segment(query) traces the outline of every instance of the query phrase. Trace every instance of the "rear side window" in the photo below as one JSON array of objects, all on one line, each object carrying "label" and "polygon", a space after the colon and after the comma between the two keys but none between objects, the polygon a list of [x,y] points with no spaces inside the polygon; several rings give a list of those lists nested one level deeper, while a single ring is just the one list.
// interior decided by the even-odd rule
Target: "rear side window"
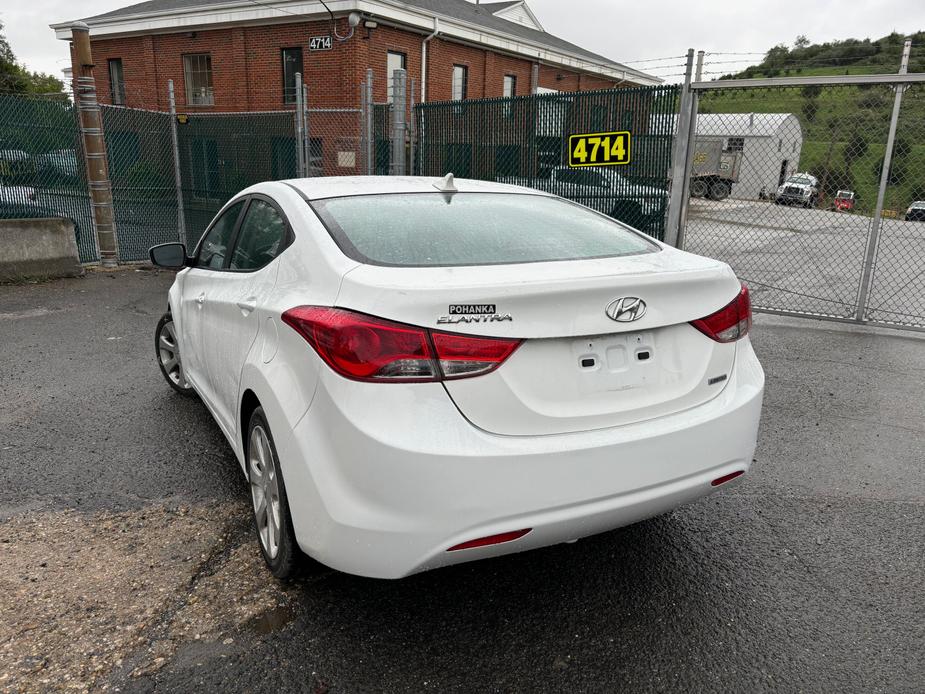
[{"label": "rear side window", "polygon": [[345,197],[314,201],[310,203],[345,254],[358,261],[369,264],[399,266],[462,266],[557,261],[622,256],[658,251],[659,247],[640,234],[604,216],[562,199],[526,194],[504,193],[424,193],[420,194],[389,194]]},{"label": "rear side window", "polygon": [[241,201],[231,206],[216,220],[203,239],[198,256],[196,266],[202,268],[219,269],[223,267],[238,217],[245,202]]},{"label": "rear side window", "polygon": [[276,208],[261,199],[254,199],[249,206],[243,219],[229,267],[233,270],[256,270],[263,267],[273,260],[285,247],[288,233],[286,223]]}]

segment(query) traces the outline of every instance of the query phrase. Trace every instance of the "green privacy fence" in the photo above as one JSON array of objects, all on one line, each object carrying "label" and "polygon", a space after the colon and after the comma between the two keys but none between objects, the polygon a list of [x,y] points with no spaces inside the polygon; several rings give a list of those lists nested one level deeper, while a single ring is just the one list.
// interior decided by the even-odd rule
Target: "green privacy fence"
[{"label": "green privacy fence", "polygon": [[178,240],[178,201],[173,164],[173,149],[170,131],[171,117],[165,113],[113,106],[101,106],[101,110],[108,157],[113,199],[113,209],[119,244],[119,256],[121,260],[142,260],[147,258],[148,249],[153,245]]},{"label": "green privacy fence", "polygon": [[[297,177],[297,143],[293,112],[285,111],[189,115],[184,124],[177,125],[178,147],[185,217],[186,241],[191,246],[196,243],[210,221],[225,202],[244,188],[262,181]],[[310,136],[312,166],[317,167],[323,152],[323,138]]]},{"label": "green privacy fence", "polygon": [[[450,172],[459,177],[511,183],[544,190],[581,203],[661,238],[667,206],[672,136],[649,131],[652,123],[676,114],[680,86],[671,85],[574,93],[553,93],[519,97],[420,104],[414,107],[418,138],[414,166],[415,174],[441,176]],[[633,134],[631,163],[615,167],[568,168],[568,138],[572,134],[629,130]]]},{"label": "green privacy fence", "polygon": [[92,222],[92,215],[84,165],[81,151],[76,109],[70,99],[64,94],[31,96],[0,93],[0,218],[68,217],[73,221],[81,261],[88,262],[98,259]]}]

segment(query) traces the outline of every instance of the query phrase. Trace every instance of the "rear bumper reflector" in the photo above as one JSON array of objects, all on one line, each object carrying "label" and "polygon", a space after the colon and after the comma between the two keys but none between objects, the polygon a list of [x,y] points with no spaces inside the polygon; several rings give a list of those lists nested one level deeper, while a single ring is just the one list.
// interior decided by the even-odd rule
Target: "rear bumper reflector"
[{"label": "rear bumper reflector", "polygon": [[718,486],[723,484],[744,474],[744,470],[738,470],[715,479],[711,482],[711,486]]},{"label": "rear bumper reflector", "polygon": [[497,534],[464,542],[453,546],[448,549],[447,552],[499,544],[509,542],[521,538],[532,530],[532,528],[528,528],[520,530]]}]

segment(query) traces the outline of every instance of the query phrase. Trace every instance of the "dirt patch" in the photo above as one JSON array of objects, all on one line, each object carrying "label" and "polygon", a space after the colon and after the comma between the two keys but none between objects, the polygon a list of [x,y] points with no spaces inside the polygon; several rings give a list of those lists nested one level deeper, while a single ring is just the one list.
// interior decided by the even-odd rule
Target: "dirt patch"
[{"label": "dirt patch", "polygon": [[196,507],[155,506],[136,511],[90,515],[75,512],[27,513],[0,523],[0,682],[0,691],[107,690],[125,678],[154,674],[185,641],[232,642],[235,630],[267,613],[271,616],[288,604],[289,596],[265,569],[249,528],[249,510],[244,502]]}]

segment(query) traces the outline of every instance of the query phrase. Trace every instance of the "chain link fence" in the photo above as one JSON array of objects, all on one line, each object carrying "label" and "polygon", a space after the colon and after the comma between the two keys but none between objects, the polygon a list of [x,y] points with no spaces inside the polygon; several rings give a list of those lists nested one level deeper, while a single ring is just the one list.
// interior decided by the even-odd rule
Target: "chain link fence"
[{"label": "chain link fence", "polygon": [[75,108],[68,96],[63,94],[31,96],[0,93],[0,218],[34,218],[63,216],[73,220],[80,258],[84,262],[92,262],[99,258],[92,222],[92,215]]},{"label": "chain link fence", "polygon": [[[891,163],[887,176],[880,232],[872,272],[871,289],[864,316],[869,321],[925,327],[925,84],[916,84],[906,87],[899,113]],[[892,91],[887,95],[892,99]]]},{"label": "chain link fence", "polygon": [[[683,222],[683,246],[685,250],[726,260],[751,287],[755,306],[770,311],[925,327],[925,223],[916,222],[915,202],[925,199],[925,118],[920,85],[908,88],[893,149],[880,225],[874,225],[896,87],[890,84],[808,84],[801,86],[740,86],[724,89],[719,81],[699,95],[695,136],[688,168],[690,194]],[[869,278],[870,294],[865,304],[865,278]]]},{"label": "chain link fence", "polygon": [[[540,94],[518,97],[419,104],[415,109],[415,120],[419,141],[414,173],[439,177],[450,172],[459,177],[510,183],[543,190],[574,200],[662,239],[667,205],[672,133],[655,131],[650,125],[677,113],[678,85],[638,88],[625,88],[592,92]],[[567,166],[569,135],[580,133],[623,131],[632,131],[632,153],[629,165],[572,169]]]}]

